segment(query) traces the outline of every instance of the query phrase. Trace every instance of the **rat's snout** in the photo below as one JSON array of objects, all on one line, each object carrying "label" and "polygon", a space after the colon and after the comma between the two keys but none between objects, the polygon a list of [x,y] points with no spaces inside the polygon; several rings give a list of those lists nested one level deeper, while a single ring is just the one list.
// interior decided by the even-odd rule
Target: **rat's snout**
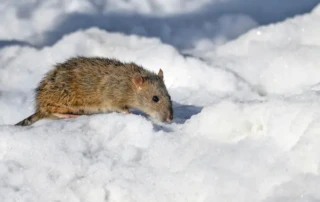
[{"label": "rat's snout", "polygon": [[173,114],[172,113],[168,113],[167,118],[166,116],[166,121],[169,122],[171,122],[173,119]]},{"label": "rat's snout", "polygon": [[167,106],[159,106],[158,110],[154,113],[150,113],[151,116],[161,122],[171,122],[173,119],[173,109],[171,104],[169,103],[171,105]]},{"label": "rat's snout", "polygon": [[171,110],[167,110],[169,111],[163,111],[163,112],[156,115],[155,117],[156,117],[162,122],[171,122],[173,119],[173,114]]},{"label": "rat's snout", "polygon": [[163,121],[167,122],[171,122],[173,119],[173,111],[171,107],[166,113],[165,117],[164,118],[165,120]]}]

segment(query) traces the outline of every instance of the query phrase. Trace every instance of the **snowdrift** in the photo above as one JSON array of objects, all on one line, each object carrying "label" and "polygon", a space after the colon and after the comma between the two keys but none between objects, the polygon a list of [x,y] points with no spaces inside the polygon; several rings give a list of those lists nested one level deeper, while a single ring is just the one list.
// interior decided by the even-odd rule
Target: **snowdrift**
[{"label": "snowdrift", "polygon": [[280,21],[298,14],[309,12],[315,5],[319,3],[319,0],[267,0],[154,0],[79,0],[75,1],[65,0],[48,0],[44,1],[26,0],[3,0],[0,6],[1,19],[0,24],[0,46],[13,44],[24,45],[30,45],[38,47],[50,46],[56,43],[65,34],[74,32],[80,29],[86,29],[92,27],[96,27],[110,31],[149,37],[155,37],[159,38],[166,43],[182,49],[194,47],[199,43],[203,44],[205,40],[212,44],[220,44],[235,38],[252,28],[261,25]]},{"label": "snowdrift", "polygon": [[[235,40],[213,49],[208,47],[191,51],[192,56],[185,57],[173,46],[165,44],[158,39],[103,31],[97,27],[70,33],[53,45],[38,49],[31,46],[19,45],[0,48],[0,202],[23,201],[64,201],[129,202],[172,201],[176,202],[247,201],[320,201],[319,186],[320,144],[319,134],[320,130],[320,44],[319,37],[320,6],[311,13],[291,19],[284,22],[254,29]],[[54,64],[76,55],[114,57],[124,61],[133,61],[153,71],[163,68],[166,84],[174,102],[174,121],[170,124],[156,124],[138,113],[127,115],[114,113],[80,117],[76,119],[54,121],[43,120],[30,127],[17,127],[11,126],[33,112],[33,90],[42,77]]]}]

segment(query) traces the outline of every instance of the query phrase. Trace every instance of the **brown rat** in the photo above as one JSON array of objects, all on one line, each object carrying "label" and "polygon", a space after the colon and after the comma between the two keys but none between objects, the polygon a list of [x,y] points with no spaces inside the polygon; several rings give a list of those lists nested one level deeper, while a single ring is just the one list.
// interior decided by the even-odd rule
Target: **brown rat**
[{"label": "brown rat", "polygon": [[129,108],[135,108],[163,122],[171,121],[173,117],[173,113],[171,99],[163,80],[163,72],[160,68],[158,74],[153,73],[133,63],[123,63],[117,60],[113,59],[95,57],[91,58],[87,57],[76,57],[70,59],[63,63],[57,64],[43,79],[36,90],[36,113],[16,124],[20,126],[25,126],[30,125],[39,120],[45,118],[53,119],[70,118],[76,117],[80,115],[86,115],[110,112],[115,112],[130,113]]}]

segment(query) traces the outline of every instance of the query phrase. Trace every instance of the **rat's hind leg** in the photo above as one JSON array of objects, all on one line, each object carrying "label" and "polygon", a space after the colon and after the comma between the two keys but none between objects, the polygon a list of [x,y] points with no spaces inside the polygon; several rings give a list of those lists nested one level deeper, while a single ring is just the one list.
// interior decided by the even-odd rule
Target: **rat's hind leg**
[{"label": "rat's hind leg", "polygon": [[71,107],[63,105],[49,104],[45,107],[47,113],[50,114],[50,118],[55,119],[62,119],[75,118],[80,116],[84,114],[83,110],[81,110]]},{"label": "rat's hind leg", "polygon": [[64,114],[54,113],[51,115],[59,119],[65,119],[76,118],[82,115],[67,114]]}]

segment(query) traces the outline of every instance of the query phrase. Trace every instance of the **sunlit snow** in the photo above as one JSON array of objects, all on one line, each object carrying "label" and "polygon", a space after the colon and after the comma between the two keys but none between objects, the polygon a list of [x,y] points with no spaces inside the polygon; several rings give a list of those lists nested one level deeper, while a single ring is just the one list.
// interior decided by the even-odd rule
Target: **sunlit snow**
[{"label": "sunlit snow", "polygon": [[[320,4],[309,12],[308,8],[316,5],[317,1],[292,1],[291,5],[280,4],[273,10],[276,1],[214,0],[173,0],[91,1],[87,0],[73,1],[9,1],[0,4],[0,202],[41,202],[46,201],[61,202],[201,202],[224,201],[250,202],[257,201],[269,202],[320,201],[320,167]],[[116,113],[94,115],[65,120],[42,120],[29,127],[17,127],[12,125],[34,112],[34,90],[44,74],[56,64],[76,55],[111,57],[127,62],[132,61],[152,71],[163,69],[165,82],[173,100],[174,120],[169,124],[156,124],[138,112],[128,115]],[[264,12],[252,12],[259,7],[265,7]],[[285,7],[288,12],[286,17],[283,13]],[[292,16],[307,11],[304,15]],[[252,9],[247,8],[251,1]]]}]

